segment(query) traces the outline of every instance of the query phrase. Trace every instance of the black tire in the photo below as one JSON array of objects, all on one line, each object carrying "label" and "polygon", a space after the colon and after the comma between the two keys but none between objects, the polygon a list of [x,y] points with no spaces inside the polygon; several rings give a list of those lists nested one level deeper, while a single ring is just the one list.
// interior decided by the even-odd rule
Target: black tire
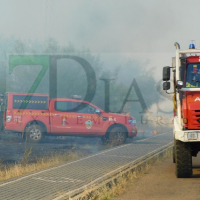
[{"label": "black tire", "polygon": [[124,144],[126,140],[126,133],[124,129],[120,127],[114,127],[108,134],[108,141],[106,141],[110,144],[117,145]]},{"label": "black tire", "polygon": [[43,138],[44,140],[45,133],[44,129],[40,126],[36,124],[33,124],[26,128],[26,138],[27,142],[35,143],[39,143],[42,142]]},{"label": "black tire", "polygon": [[105,136],[103,136],[102,135],[101,140],[103,144],[107,144],[108,142],[108,138]]},{"label": "black tire", "polygon": [[178,179],[179,178],[188,178],[192,176],[192,161],[191,148],[190,143],[185,143],[178,140],[175,140],[175,160],[176,166],[175,173]]},{"label": "black tire", "polygon": [[173,159],[173,163],[175,163],[175,147],[174,145],[172,151]]}]

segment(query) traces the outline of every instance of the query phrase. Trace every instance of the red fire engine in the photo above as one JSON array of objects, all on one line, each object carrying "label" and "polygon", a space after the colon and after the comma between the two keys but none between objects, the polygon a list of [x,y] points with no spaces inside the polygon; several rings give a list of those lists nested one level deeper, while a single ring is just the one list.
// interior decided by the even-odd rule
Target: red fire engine
[{"label": "red fire engine", "polygon": [[6,93],[4,97],[5,110],[4,113],[4,128],[8,131],[21,132],[29,142],[41,142],[45,136],[51,135],[87,136],[100,136],[103,142],[111,142],[116,141],[119,143],[124,143],[127,137],[133,137],[137,135],[136,120],[132,117],[120,114],[111,113],[107,113],[96,106],[88,102],[76,99],[70,99],[58,98],[49,100],[49,95],[14,93]]},{"label": "red fire engine", "polygon": [[195,49],[193,42],[187,50],[180,50],[180,45],[177,43],[175,43],[176,49],[176,57],[172,59],[172,67],[165,67],[163,69],[163,81],[165,81],[163,84],[163,89],[167,92],[170,88],[170,68],[172,69],[173,74],[172,79],[172,83],[173,87],[172,89],[174,94],[173,98],[174,110],[174,128],[173,132],[174,136],[173,161],[176,167],[175,170],[176,176],[179,178],[192,177],[192,156],[197,156],[197,154],[200,150],[200,49]]}]

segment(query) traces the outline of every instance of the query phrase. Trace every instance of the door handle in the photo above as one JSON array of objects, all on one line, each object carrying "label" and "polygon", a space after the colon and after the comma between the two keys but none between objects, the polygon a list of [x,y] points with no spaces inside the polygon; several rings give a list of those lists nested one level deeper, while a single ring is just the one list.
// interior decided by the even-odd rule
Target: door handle
[{"label": "door handle", "polygon": [[78,118],[83,118],[83,116],[78,116]]},{"label": "door handle", "polygon": [[53,114],[56,116],[62,116],[59,114]]}]

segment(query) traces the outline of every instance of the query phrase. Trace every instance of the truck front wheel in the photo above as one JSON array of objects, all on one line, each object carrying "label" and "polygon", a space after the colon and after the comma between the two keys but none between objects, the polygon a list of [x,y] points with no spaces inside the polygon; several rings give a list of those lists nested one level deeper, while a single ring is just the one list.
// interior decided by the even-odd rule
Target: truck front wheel
[{"label": "truck front wheel", "polygon": [[114,127],[114,129],[113,127],[109,133],[108,138],[108,142],[111,144],[117,145],[125,143],[126,139],[126,133],[124,129],[120,127]]},{"label": "truck front wheel", "polygon": [[188,178],[192,176],[192,161],[191,148],[190,143],[180,142],[182,141],[176,140],[175,141],[175,163],[176,167],[175,171],[177,178]]},{"label": "truck front wheel", "polygon": [[34,124],[26,128],[26,138],[28,142],[34,143],[38,143],[42,141],[44,139],[45,133],[42,127],[38,125]]},{"label": "truck front wheel", "polygon": [[173,146],[172,153],[173,159],[173,163],[175,163],[175,146]]}]

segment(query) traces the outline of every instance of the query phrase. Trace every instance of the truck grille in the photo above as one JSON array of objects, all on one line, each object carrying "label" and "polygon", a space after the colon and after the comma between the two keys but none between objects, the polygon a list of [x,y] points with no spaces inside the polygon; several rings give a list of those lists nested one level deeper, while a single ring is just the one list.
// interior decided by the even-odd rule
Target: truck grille
[{"label": "truck grille", "polygon": [[200,127],[200,122],[198,121],[200,118],[200,110],[191,110],[189,116],[190,120],[189,118],[189,124],[188,122],[189,127],[187,128],[192,129],[199,129]]}]

